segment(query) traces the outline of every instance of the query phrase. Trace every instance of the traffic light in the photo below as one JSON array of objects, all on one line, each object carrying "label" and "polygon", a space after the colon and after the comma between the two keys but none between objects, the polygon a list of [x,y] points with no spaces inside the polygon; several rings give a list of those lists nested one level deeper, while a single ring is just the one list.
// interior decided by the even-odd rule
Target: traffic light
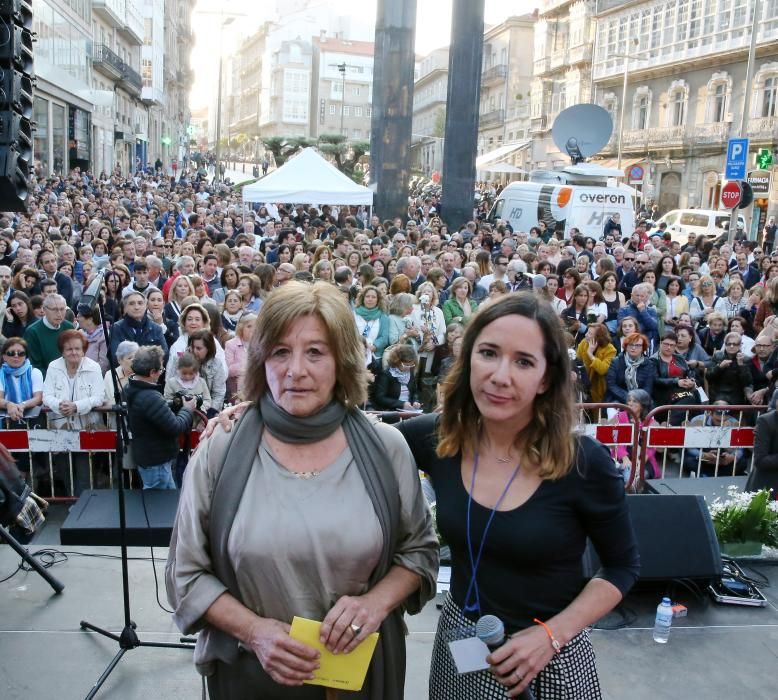
[{"label": "traffic light", "polygon": [[756,156],[756,167],[760,170],[767,170],[771,167],[773,162],[773,158],[772,154],[770,150],[766,148],[761,148],[758,152]]},{"label": "traffic light", "polygon": [[33,65],[32,8],[29,0],[0,0],[0,211],[25,211],[28,194],[28,182],[33,155],[32,118],[33,114]]}]

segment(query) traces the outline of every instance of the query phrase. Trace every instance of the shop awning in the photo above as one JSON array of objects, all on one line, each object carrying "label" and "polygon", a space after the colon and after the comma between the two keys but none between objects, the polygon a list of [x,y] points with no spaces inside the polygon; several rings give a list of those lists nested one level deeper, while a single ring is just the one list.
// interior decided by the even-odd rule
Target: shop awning
[{"label": "shop awning", "polygon": [[530,139],[520,142],[504,145],[477,158],[476,163],[476,171],[482,171],[486,170],[485,166],[503,161],[514,154],[529,147],[531,143]]}]

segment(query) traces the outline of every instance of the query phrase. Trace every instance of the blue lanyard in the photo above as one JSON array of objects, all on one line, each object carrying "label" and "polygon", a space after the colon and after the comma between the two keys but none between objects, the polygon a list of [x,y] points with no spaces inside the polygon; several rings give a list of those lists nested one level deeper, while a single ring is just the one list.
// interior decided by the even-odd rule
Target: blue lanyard
[{"label": "blue lanyard", "polygon": [[[477,450],[474,454],[474,460],[470,491],[468,495],[467,514],[467,541],[469,558],[472,572],[463,607],[464,612],[477,612],[479,617],[481,616],[480,598],[477,580],[477,572],[482,556],[488,532],[498,509],[508,492],[520,469],[520,462],[515,468],[502,493],[491,511],[483,532],[477,555],[474,558],[471,534],[471,513],[478,461],[478,455]],[[474,604],[469,604],[471,594],[474,594]]]}]

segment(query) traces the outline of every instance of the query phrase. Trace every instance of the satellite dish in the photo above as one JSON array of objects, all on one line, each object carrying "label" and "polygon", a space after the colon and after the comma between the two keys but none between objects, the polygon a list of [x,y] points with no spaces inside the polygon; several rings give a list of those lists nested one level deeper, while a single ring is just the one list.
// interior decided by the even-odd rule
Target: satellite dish
[{"label": "satellite dish", "polygon": [[570,156],[573,165],[583,162],[587,158],[597,153],[609,142],[613,129],[612,120],[608,112],[603,108],[594,104],[578,104],[565,109],[556,117],[552,129],[552,138],[558,148]]}]

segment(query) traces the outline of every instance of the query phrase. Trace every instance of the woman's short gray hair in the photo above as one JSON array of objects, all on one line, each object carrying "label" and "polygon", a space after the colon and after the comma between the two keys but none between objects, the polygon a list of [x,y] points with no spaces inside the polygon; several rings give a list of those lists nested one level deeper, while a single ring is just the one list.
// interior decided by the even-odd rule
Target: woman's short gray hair
[{"label": "woman's short gray hair", "polygon": [[653,401],[649,393],[642,389],[636,389],[628,392],[627,397],[627,401],[634,401],[640,404],[641,408],[641,417],[646,416],[653,406]]},{"label": "woman's short gray hair", "polygon": [[398,293],[392,297],[389,307],[389,314],[397,316],[401,316],[409,310],[413,308],[417,301],[416,296],[410,293]]},{"label": "woman's short gray hair", "polygon": [[120,361],[136,353],[140,347],[139,344],[133,341],[128,341],[126,340],[119,343],[115,352],[116,360]]}]

